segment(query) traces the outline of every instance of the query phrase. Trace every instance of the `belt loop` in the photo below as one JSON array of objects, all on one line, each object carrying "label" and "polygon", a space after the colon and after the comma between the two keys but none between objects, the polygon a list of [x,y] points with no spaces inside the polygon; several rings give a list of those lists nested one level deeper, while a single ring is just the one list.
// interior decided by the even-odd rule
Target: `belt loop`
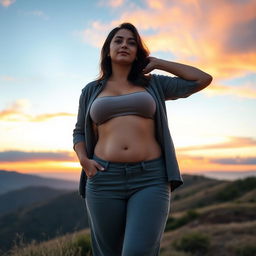
[{"label": "belt loop", "polygon": [[144,172],[145,169],[145,165],[144,161],[142,163],[141,161],[141,165]]},{"label": "belt loop", "polygon": [[109,165],[109,161],[107,161],[104,167],[105,169],[106,170],[107,170]]}]

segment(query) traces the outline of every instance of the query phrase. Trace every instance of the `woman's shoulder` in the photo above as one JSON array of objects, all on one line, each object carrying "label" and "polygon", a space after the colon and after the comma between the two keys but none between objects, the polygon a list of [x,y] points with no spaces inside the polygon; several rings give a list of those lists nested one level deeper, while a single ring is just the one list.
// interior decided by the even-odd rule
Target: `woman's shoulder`
[{"label": "woman's shoulder", "polygon": [[153,81],[161,81],[171,79],[173,79],[173,76],[171,76],[163,74],[157,74],[153,73],[155,74],[150,74],[150,79]]},{"label": "woman's shoulder", "polygon": [[82,92],[85,93],[94,89],[99,85],[101,84],[102,80],[97,80],[99,79],[92,81],[88,83],[83,87]]},{"label": "woman's shoulder", "polygon": [[160,85],[167,80],[171,78],[172,77],[160,74],[151,73],[148,77],[149,81],[149,85],[154,86],[154,87]]}]

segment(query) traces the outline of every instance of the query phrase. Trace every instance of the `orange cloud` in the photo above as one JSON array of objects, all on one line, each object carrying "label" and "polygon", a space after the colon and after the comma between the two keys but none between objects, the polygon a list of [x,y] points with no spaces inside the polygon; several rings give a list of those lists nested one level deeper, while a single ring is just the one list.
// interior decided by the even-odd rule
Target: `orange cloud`
[{"label": "orange cloud", "polygon": [[109,0],[105,1],[102,1],[98,4],[103,5],[107,5],[113,8],[116,8],[122,6],[125,2],[125,0]]},{"label": "orange cloud", "polygon": [[235,86],[231,86],[217,85],[211,86],[206,90],[203,92],[211,96],[216,95],[230,95],[242,98],[256,99],[256,89],[254,85],[252,84],[245,84],[247,85]]},{"label": "orange cloud", "polygon": [[220,171],[230,172],[237,171],[256,171],[256,164],[255,157],[247,158],[227,158],[221,157],[223,158],[214,157],[208,158],[210,157],[196,157],[185,155],[180,155],[178,154],[177,156],[180,168],[183,173],[186,172],[197,172]]},{"label": "orange cloud", "polygon": [[[126,3],[126,7],[125,11],[121,13],[119,18],[110,22],[110,24],[104,24],[95,20],[91,29],[84,30],[84,40],[89,43],[100,47],[106,35],[110,29],[124,21],[129,21],[135,24],[141,32],[146,42],[153,54],[158,51],[166,51],[172,53],[179,60],[201,67],[210,73],[216,78],[238,77],[248,73],[256,71],[256,46],[254,43],[256,39],[255,31],[256,21],[256,1],[232,1],[227,0],[207,1],[200,0],[166,1],[147,0],[143,3],[147,6],[142,7]],[[94,40],[96,36],[98,40]]]},{"label": "orange cloud", "polygon": [[154,0],[150,0],[148,1],[147,2],[147,3],[150,8],[157,9],[163,9],[164,5],[164,1],[160,2],[162,1]]},{"label": "orange cloud", "polygon": [[48,173],[52,174],[53,173],[68,173],[72,172],[75,176],[80,173],[81,169],[81,167],[74,167],[66,166],[62,163],[66,163],[67,162],[45,161],[28,161],[24,162],[6,162],[0,163],[0,170],[16,171],[24,173],[38,173],[38,172],[46,174]]},{"label": "orange cloud", "polygon": [[18,121],[37,122],[41,122],[46,121],[53,118],[60,117],[71,117],[75,116],[75,114],[63,112],[54,113],[50,113],[33,116],[33,115],[26,113],[26,110],[29,106],[30,105],[28,101],[24,99],[23,99],[15,101],[9,108],[0,111],[0,120],[5,121],[9,121],[14,122]]},{"label": "orange cloud", "polygon": [[238,148],[252,147],[256,147],[256,141],[254,138],[246,137],[235,137],[231,136],[227,138],[229,139],[229,140],[225,142],[215,144],[203,145],[193,146],[185,147],[181,147],[177,149],[180,152],[194,151],[201,150],[223,149]]},{"label": "orange cloud", "polygon": [[[38,152],[30,151],[32,152],[16,151],[4,151],[0,153],[0,169],[7,170],[14,170],[27,173],[32,172],[38,172],[47,173],[58,172],[62,173],[69,172],[79,173],[81,171],[81,167],[78,162],[74,152],[65,151],[47,152]],[[203,173],[211,171],[230,172],[237,172],[256,171],[256,156],[252,157],[201,157],[177,154],[177,155],[180,168],[183,173]]]},{"label": "orange cloud", "polygon": [[0,4],[5,7],[9,7],[10,5],[14,4],[16,0],[0,0]]},{"label": "orange cloud", "polygon": [[11,170],[20,171],[26,173],[33,173],[37,172],[46,173],[54,173],[52,172],[61,173],[73,172],[76,176],[81,169],[81,167],[74,152],[72,151],[17,151],[11,150],[13,151],[4,151],[0,152],[0,170]]},{"label": "orange cloud", "polygon": [[40,122],[47,121],[49,119],[59,117],[72,117],[77,115],[75,114],[64,112],[56,112],[58,113],[53,113],[43,114],[35,116],[30,117],[30,119],[29,120],[33,122]]},{"label": "orange cloud", "polygon": [[24,151],[17,151],[11,150],[13,151],[4,151],[0,152],[0,161],[1,163],[6,162],[10,163],[17,162],[47,162],[52,161],[56,162],[63,161],[76,161],[77,159],[74,152],[66,151],[58,151],[54,152],[50,151],[44,152],[45,151],[40,152],[32,151],[28,152]]}]

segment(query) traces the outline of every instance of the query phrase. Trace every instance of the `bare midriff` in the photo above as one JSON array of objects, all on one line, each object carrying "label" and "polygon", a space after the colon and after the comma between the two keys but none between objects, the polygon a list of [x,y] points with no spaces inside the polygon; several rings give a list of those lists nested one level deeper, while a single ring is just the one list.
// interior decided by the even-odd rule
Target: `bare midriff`
[{"label": "bare midriff", "polygon": [[118,162],[135,162],[151,160],[157,158],[161,156],[161,150],[160,146],[155,137],[155,124],[153,119],[147,118],[142,117],[137,115],[127,115],[115,117],[98,126],[98,139],[97,143],[95,147],[94,154],[100,158],[107,161]]}]

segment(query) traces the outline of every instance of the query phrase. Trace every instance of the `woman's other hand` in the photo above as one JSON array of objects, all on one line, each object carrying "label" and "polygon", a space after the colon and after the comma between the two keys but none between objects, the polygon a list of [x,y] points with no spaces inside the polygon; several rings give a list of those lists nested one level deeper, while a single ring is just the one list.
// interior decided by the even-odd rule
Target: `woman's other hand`
[{"label": "woman's other hand", "polygon": [[80,164],[85,172],[88,178],[90,178],[94,176],[97,172],[98,171],[104,171],[104,167],[102,167],[99,163],[98,164],[95,160],[86,158],[87,159],[82,159],[80,160]]}]

